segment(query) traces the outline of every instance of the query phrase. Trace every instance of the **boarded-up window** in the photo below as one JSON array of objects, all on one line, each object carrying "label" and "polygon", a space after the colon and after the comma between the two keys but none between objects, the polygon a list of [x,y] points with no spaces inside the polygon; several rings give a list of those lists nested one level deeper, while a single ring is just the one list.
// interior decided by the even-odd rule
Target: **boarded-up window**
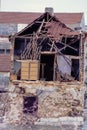
[{"label": "boarded-up window", "polygon": [[29,61],[23,61],[21,64],[21,79],[24,80],[38,80],[39,78],[39,72],[38,74],[39,70],[39,63],[40,62],[31,60]]}]

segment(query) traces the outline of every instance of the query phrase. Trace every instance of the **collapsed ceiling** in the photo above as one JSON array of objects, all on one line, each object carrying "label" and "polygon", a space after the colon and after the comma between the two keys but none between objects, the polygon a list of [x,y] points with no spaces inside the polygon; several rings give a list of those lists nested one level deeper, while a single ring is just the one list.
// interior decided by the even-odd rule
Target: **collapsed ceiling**
[{"label": "collapsed ceiling", "polygon": [[35,51],[35,57],[32,59],[38,59],[41,51],[55,51],[56,53],[69,54],[70,52],[70,55],[79,55],[79,45],[80,35],[79,33],[74,31],[66,26],[65,24],[58,20],[55,16],[52,16],[48,13],[46,13],[42,15],[21,31],[15,35],[15,53],[16,55],[20,55],[21,59],[29,59],[33,54]]}]

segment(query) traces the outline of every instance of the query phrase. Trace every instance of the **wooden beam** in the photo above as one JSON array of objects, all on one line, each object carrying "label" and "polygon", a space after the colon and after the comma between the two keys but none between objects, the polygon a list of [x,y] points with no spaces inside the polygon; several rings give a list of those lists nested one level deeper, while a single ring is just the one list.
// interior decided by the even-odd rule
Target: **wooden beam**
[{"label": "wooden beam", "polygon": [[[74,50],[75,51],[76,51],[78,50],[72,47],[67,44],[66,44],[66,47],[68,47]],[[61,44],[65,45],[65,43],[61,42],[60,44]],[[65,48],[65,46],[61,49],[60,50],[60,51]],[[53,41],[49,38],[51,42]]]},{"label": "wooden beam", "polygon": [[36,34],[40,33],[41,30],[43,26],[45,20],[44,18],[37,32],[36,33]]},{"label": "wooden beam", "polygon": [[80,59],[82,57],[80,56],[69,56],[71,60],[72,59]]},{"label": "wooden beam", "polygon": [[50,51],[52,51],[54,44],[54,40],[53,43],[52,43]]},{"label": "wooden beam", "polygon": [[15,36],[15,38],[27,39],[29,39],[33,37],[31,36],[26,37],[24,36]]},{"label": "wooden beam", "polygon": [[[67,47],[68,47],[74,50],[75,51],[76,51],[78,50],[74,48],[67,44],[66,44],[67,45],[60,49],[60,51],[61,51]],[[65,45],[65,43],[61,42],[60,44]]]},{"label": "wooden beam", "polygon": [[[41,24],[43,22],[41,21],[35,21],[35,23],[37,23]],[[43,21],[45,22],[43,23],[49,23],[47,22]]]},{"label": "wooden beam", "polygon": [[[54,43],[54,48],[56,51],[56,53],[58,53],[64,57],[64,58],[71,67],[70,62],[69,58],[68,58],[62,53],[61,52],[56,46]],[[48,44],[48,45],[52,46],[49,44]]]},{"label": "wooden beam", "polygon": [[44,51],[45,52],[41,52],[41,54],[56,54],[56,52]]}]

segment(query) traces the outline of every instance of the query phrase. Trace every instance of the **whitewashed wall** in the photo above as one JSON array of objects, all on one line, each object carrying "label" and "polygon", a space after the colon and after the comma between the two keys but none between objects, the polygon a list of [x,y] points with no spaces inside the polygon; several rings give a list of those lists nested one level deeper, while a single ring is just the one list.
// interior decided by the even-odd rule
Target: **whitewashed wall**
[{"label": "whitewashed wall", "polygon": [[28,24],[18,24],[18,31],[17,29],[18,32],[25,28]]},{"label": "whitewashed wall", "polygon": [[[67,57],[66,55],[66,60],[63,56],[59,55],[57,57],[57,62],[59,71],[62,71],[60,72],[65,73],[71,75],[71,60],[68,55]],[[69,58],[68,62],[67,63],[67,58]]]}]

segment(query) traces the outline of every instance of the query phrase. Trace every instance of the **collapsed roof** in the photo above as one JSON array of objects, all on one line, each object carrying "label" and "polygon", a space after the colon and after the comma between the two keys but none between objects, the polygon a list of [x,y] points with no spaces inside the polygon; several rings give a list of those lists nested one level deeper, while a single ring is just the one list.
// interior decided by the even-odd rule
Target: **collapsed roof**
[{"label": "collapsed roof", "polygon": [[[68,27],[57,18],[53,15],[52,15],[47,12],[36,19],[30,24],[21,31],[17,33],[13,36],[15,40],[14,41],[14,57],[16,61],[19,60],[40,60],[41,63],[44,62],[49,66],[51,66],[50,70],[49,67],[47,69],[50,73],[52,68],[53,69],[54,54],[56,54],[58,62],[56,65],[57,70],[55,70],[55,74],[56,73],[62,71],[63,74],[63,78],[65,78],[65,75],[64,75],[66,72],[67,71],[63,70],[64,66],[61,67],[62,63],[67,62],[65,66],[69,69],[68,70],[70,76],[71,70],[72,72],[72,74],[78,81],[80,73],[79,74],[79,69],[80,55],[81,57],[80,50],[80,46],[81,34],[78,32],[74,31],[70,28]],[[48,74],[48,77],[46,71],[44,72],[46,75],[46,80],[53,80],[53,73],[54,71],[52,71],[51,77],[50,79]],[[53,65],[49,65],[50,61],[52,64]],[[73,66],[74,70],[73,72],[72,69]],[[51,56],[48,55],[50,52]],[[41,56],[42,56],[42,62],[41,60]],[[53,59],[49,61],[48,59]],[[71,68],[71,63],[72,61],[72,66]],[[41,55],[45,54],[44,56],[43,56]],[[18,73],[20,74],[20,70]],[[62,57],[62,58],[60,57],[61,55]],[[18,69],[21,70],[21,68]],[[60,75],[62,75],[61,73]],[[62,67],[62,70],[61,69]]]},{"label": "collapsed roof", "polygon": [[[16,35],[25,35],[26,33],[26,32],[30,34],[32,34],[32,31],[34,32],[35,31],[36,32],[42,24],[42,27],[40,31],[44,30],[45,27],[47,30],[47,34],[50,33],[54,33],[52,34],[56,33],[60,34],[73,35],[78,35],[78,33],[69,28],[65,25],[66,24],[62,22],[55,16],[51,16],[51,14],[50,14],[46,12],[47,13],[45,13],[38,18],[32,22],[25,28],[20,32]],[[30,33],[29,31],[33,28],[34,29],[33,27],[36,26],[35,28],[35,30],[32,30]]]},{"label": "collapsed roof", "polygon": [[[44,14],[40,16],[40,17],[35,20],[21,31],[17,33],[14,37],[16,38],[15,41],[15,50],[18,50],[18,55],[21,55],[22,57],[20,58],[24,59],[22,58],[26,59],[25,56],[23,56],[25,54],[23,53],[27,53],[26,55],[27,55],[26,57],[29,58],[29,52],[31,53],[32,49],[31,51],[30,49],[33,44],[32,44],[34,41],[34,49],[35,47],[35,42],[37,47],[36,51],[38,52],[45,51],[50,51],[50,48],[53,51],[63,53],[67,54],[69,49],[70,55],[72,52],[72,55],[78,55],[79,53],[79,46],[78,41],[80,38],[80,33],[72,30],[73,29],[68,28],[65,24],[60,21],[54,16],[52,16],[48,13],[44,13]],[[27,45],[28,49],[25,49],[25,52],[24,51],[25,45],[26,47]],[[31,43],[29,47],[28,46],[27,43],[30,43],[31,41]],[[53,46],[54,43],[52,42],[55,42],[55,45]],[[26,42],[25,44],[25,40],[26,38]],[[17,54],[16,52],[15,54]],[[39,56],[39,53],[38,54]],[[28,53],[27,52],[28,51]]]}]

